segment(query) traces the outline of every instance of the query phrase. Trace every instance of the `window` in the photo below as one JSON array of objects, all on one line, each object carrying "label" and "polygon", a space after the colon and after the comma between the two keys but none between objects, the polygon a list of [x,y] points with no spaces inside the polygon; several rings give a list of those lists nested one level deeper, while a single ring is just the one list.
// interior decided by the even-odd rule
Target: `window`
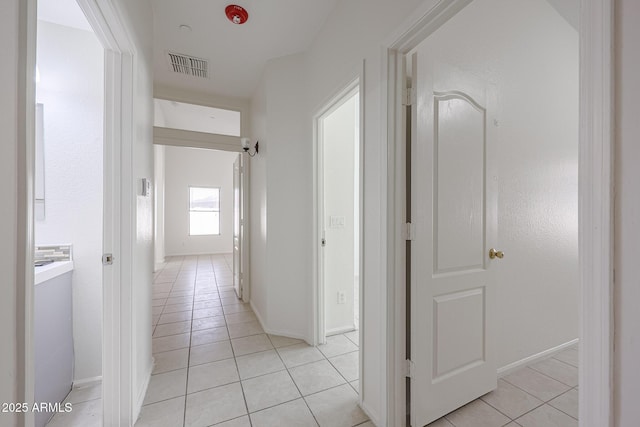
[{"label": "window", "polygon": [[189,205],[190,235],[220,235],[220,188],[189,187]]}]

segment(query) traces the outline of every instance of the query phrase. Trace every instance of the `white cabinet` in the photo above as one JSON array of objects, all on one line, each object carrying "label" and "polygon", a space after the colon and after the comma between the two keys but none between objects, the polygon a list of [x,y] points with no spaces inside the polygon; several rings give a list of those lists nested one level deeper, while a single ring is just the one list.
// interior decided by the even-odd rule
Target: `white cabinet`
[{"label": "white cabinet", "polygon": [[[67,266],[54,265],[36,268],[35,304],[34,324],[35,334],[35,403],[49,403],[53,404],[64,401],[72,386],[74,361],[73,346],[72,323],[72,295],[71,290],[72,266],[70,261]],[[35,415],[36,427],[43,427],[53,414],[49,412],[37,412]],[[64,272],[56,275],[46,272],[39,269],[57,269],[56,273]],[[38,283],[38,276],[47,279]]]}]

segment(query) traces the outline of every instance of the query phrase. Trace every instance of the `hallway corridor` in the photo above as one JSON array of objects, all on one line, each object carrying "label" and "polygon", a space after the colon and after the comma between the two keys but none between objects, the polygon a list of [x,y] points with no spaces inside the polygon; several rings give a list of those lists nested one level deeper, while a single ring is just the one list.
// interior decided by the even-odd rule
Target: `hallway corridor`
[{"label": "hallway corridor", "polygon": [[189,426],[254,427],[273,426],[368,427],[372,425],[357,405],[358,377],[358,332],[330,336],[326,345],[314,348],[299,340],[265,334],[250,307],[236,298],[232,285],[231,255],[220,255],[170,258],[162,270],[155,274],[153,289],[153,351],[155,365],[140,417],[135,426]]},{"label": "hallway corridor", "polygon": [[[299,340],[265,334],[250,307],[236,298],[232,287],[231,254],[193,257],[174,257],[155,275],[153,289],[153,351],[155,365],[137,427],[298,427],[374,427],[357,405],[359,340],[357,331],[329,337],[326,345],[314,348]],[[577,348],[573,346],[549,358],[498,379],[498,389],[430,424],[434,427],[499,427],[503,426],[544,427],[577,427],[578,408],[577,401],[579,358]],[[74,403],[74,412],[57,414],[47,427],[101,427],[101,388],[98,384],[73,390],[65,401]]]}]

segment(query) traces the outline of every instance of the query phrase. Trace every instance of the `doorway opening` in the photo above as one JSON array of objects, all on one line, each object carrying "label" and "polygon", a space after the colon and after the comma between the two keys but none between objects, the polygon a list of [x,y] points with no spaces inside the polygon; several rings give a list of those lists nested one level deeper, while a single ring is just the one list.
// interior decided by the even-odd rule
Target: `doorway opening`
[{"label": "doorway opening", "polygon": [[[47,402],[73,405],[74,410],[102,418],[102,360],[103,338],[102,332],[103,292],[102,258],[103,248],[103,150],[105,95],[104,61],[105,51],[81,9],[75,1],[64,3],[43,0],[38,2],[37,15],[36,70],[36,124],[34,230],[35,277],[34,300],[34,328],[35,402]],[[35,414],[35,427],[64,424],[67,414],[42,411]]]},{"label": "doorway opening", "polygon": [[[395,244],[404,252],[395,265],[410,285],[406,289],[406,345],[397,361],[408,359],[407,401],[411,401],[408,425],[423,426],[445,415],[451,423],[471,407],[492,410],[506,422],[543,416],[577,424],[578,377],[577,348],[579,334],[578,221],[578,169],[579,31],[548,2],[507,6],[523,8],[510,14],[511,36],[508,41],[491,29],[506,27],[496,21],[506,6],[505,2],[476,0],[472,2],[450,2],[438,18],[414,34],[413,45],[397,57],[397,89],[406,93],[408,128],[401,131],[411,143],[398,148],[400,157],[396,163],[399,194],[405,192],[407,202],[395,214],[408,223],[406,235]],[[523,409],[501,407],[497,397],[507,389],[541,405]],[[546,381],[553,390],[537,390],[530,386],[535,380]],[[561,224],[560,233],[545,233]],[[558,101],[548,106],[550,93]],[[543,62],[548,67],[532,71]],[[552,247],[552,253],[537,250]],[[471,405],[452,413],[470,401]]]},{"label": "doorway opening", "polygon": [[[167,418],[172,426],[202,422],[200,409],[187,404],[192,399],[222,389],[230,393],[225,386],[239,380],[231,339],[252,340],[257,335],[266,337],[248,302],[250,289],[243,273],[247,268],[244,239],[248,238],[244,214],[247,210],[248,155],[239,152],[240,144],[236,145],[236,151],[174,145],[155,144],[156,234],[156,269],[152,286],[152,349],[154,365],[148,389],[145,396],[139,422],[144,424],[153,422],[166,405],[171,405],[171,413]],[[222,420],[221,415],[214,411],[207,415],[209,424]],[[216,405],[219,397],[206,399],[212,405]]]},{"label": "doorway opening", "polygon": [[[610,218],[611,200],[609,191],[608,180],[612,171],[608,156],[611,147],[611,137],[598,132],[598,123],[610,123],[609,111],[606,107],[610,105],[609,75],[593,74],[594,69],[600,69],[603,63],[608,63],[610,51],[607,49],[603,52],[598,49],[599,42],[607,46],[610,39],[610,23],[606,19],[611,16],[600,9],[591,11],[590,6],[584,6],[581,12],[584,19],[581,19],[579,30],[573,25],[579,43],[574,43],[573,39],[570,44],[563,44],[561,49],[579,44],[580,52],[588,52],[589,55],[581,55],[578,66],[570,67],[572,76],[570,81],[565,81],[575,90],[579,79],[580,96],[563,97],[563,101],[572,100],[572,105],[560,115],[570,114],[573,122],[578,115],[577,106],[580,105],[579,126],[580,126],[579,156],[572,154],[572,161],[551,162],[557,166],[553,172],[561,172],[563,168],[567,168],[562,181],[563,186],[568,183],[566,177],[573,177],[570,181],[576,187],[578,162],[580,164],[580,180],[579,198],[581,199],[578,209],[576,201],[577,189],[569,191],[565,195],[573,205],[570,210],[562,212],[559,219],[564,224],[566,220],[567,227],[563,227],[563,233],[572,233],[568,240],[573,244],[575,237],[580,229],[581,238],[575,249],[580,246],[581,255],[578,267],[572,275],[577,276],[580,271],[580,280],[571,280],[574,285],[569,293],[575,293],[580,284],[582,288],[582,308],[578,297],[570,297],[568,308],[582,314],[580,322],[573,314],[570,316],[577,325],[574,333],[575,339],[558,340],[562,328],[552,327],[549,332],[535,338],[541,338],[543,335],[561,343],[511,363],[498,363],[498,373],[502,377],[522,367],[559,353],[566,346],[576,345],[578,336],[580,337],[580,391],[576,388],[572,398],[575,401],[580,394],[580,425],[609,425],[610,398],[604,378],[609,378],[609,358],[598,358],[597,355],[609,354],[611,340],[610,329],[596,330],[586,327],[588,325],[601,324],[610,325],[610,320],[607,313],[610,313],[610,300],[608,294],[599,299],[602,295],[601,289],[608,289],[611,283],[604,276],[592,278],[589,272],[602,269],[610,273],[610,259],[606,256],[600,261],[592,256],[596,253],[608,253],[610,241],[607,240],[607,244],[596,244],[593,249],[588,242],[591,242],[597,237],[593,236],[594,227],[601,228],[606,236],[610,236],[611,229],[608,220]],[[418,108],[431,105],[431,108],[425,116],[418,111],[417,121],[429,122],[429,117],[436,118],[433,121],[440,125],[438,120],[443,120],[437,113],[444,107],[445,116],[459,107],[451,104],[463,102],[464,94],[450,85],[432,91],[432,98],[424,94],[413,82],[410,88],[407,88],[405,81],[405,56],[416,49],[419,57],[431,61],[437,54],[420,55],[422,47],[418,47],[464,9],[486,2],[456,1],[454,0],[442,3],[441,6],[428,11],[395,42],[387,57],[389,62],[389,106],[395,113],[389,116],[389,137],[392,142],[390,169],[393,171],[388,181],[391,190],[388,199],[394,206],[392,215],[388,224],[390,232],[395,236],[388,265],[392,272],[392,276],[397,279],[396,283],[402,283],[402,290],[409,276],[409,270],[405,270],[405,263],[410,255],[405,249],[405,241],[420,235],[412,225],[406,228],[407,233],[400,233],[395,220],[404,222],[403,219],[408,217],[405,209],[404,193],[407,189],[404,182],[407,169],[407,159],[419,155],[412,146],[410,151],[405,146],[405,132],[415,138],[415,122],[411,133],[404,129],[405,99],[407,103],[416,103]],[[407,358],[405,337],[392,333],[392,338],[388,345],[393,345],[397,351],[390,362],[396,374],[394,383],[389,394],[390,419],[393,419],[399,426],[409,422],[405,419],[409,391],[405,390],[407,376],[412,383],[416,374],[415,360],[404,361]],[[412,312],[411,319],[405,318],[405,292],[397,287],[395,290],[397,297],[390,301],[390,310],[395,313],[393,323],[404,331],[410,321],[414,321]],[[441,73],[445,67],[432,67],[433,72],[418,74],[418,77],[433,83],[443,76],[451,76],[457,78],[469,74],[471,68],[469,64],[457,67],[457,73]],[[467,366],[472,367],[476,365],[475,361],[468,360],[468,365],[461,364],[456,368],[445,372],[438,369],[431,369],[427,374],[441,375],[440,380],[431,383],[436,384],[463,371]],[[452,298],[454,295],[446,295],[433,301],[432,309],[444,308],[437,314],[444,315],[448,304],[451,306],[461,298]],[[485,247],[485,255],[493,262],[500,262],[503,255],[506,260],[511,252],[507,249],[504,255],[501,251],[496,251],[492,244]],[[572,53],[560,55],[548,63],[552,67],[561,65],[568,58],[575,59],[578,49],[572,48]],[[568,366],[575,362],[577,349],[572,351],[571,358],[553,357]],[[478,50],[469,55],[458,53],[455,61],[473,61]],[[428,257],[420,261],[428,266],[443,267],[438,262],[446,258],[433,261]],[[436,171],[439,165],[437,151],[427,165]],[[441,178],[436,172],[423,174],[428,178],[428,184]],[[499,120],[488,120],[487,127],[494,126],[500,128],[504,123]],[[462,292],[458,297],[463,297],[471,301],[475,295],[472,291]],[[536,6],[555,9],[555,2],[542,2]],[[453,128],[437,128],[433,134],[437,138],[442,135],[439,132],[451,131]],[[422,420],[435,419],[429,416],[413,419],[415,425],[423,425]],[[513,122],[507,120],[508,128],[499,130],[503,135],[513,129]],[[430,304],[429,301],[418,302],[410,301],[413,308]],[[604,187],[591,191],[592,186],[587,184],[593,181]],[[455,275],[457,272],[439,271],[438,274],[441,278],[447,275]],[[497,243],[512,243],[514,236],[508,236]],[[595,102],[599,107],[592,110],[581,107]],[[435,358],[441,356],[440,351],[432,347],[431,355]],[[513,325],[502,323],[500,334],[504,335],[504,329],[509,329]],[[480,54],[484,59],[494,56],[494,44],[489,43],[492,46],[492,55]],[[497,180],[499,186],[514,185],[507,180],[504,182]],[[440,231],[431,226],[421,228],[419,223],[417,229]],[[572,259],[572,264],[578,264],[576,256],[569,256],[562,259]],[[566,152],[562,152],[564,143],[558,146],[560,159]],[[554,25],[564,21],[564,16],[557,16]],[[413,354],[414,345],[416,344],[415,335],[410,343],[410,347]],[[410,398],[415,407],[415,396],[412,388]],[[483,72],[491,72],[493,69],[488,63]],[[605,88],[602,92],[593,91],[590,87]],[[412,209],[411,221],[419,220]],[[577,404],[575,405],[573,418],[578,418]],[[540,113],[540,109],[524,110],[536,114]],[[411,279],[412,283],[417,280],[411,268]],[[430,250],[435,252],[438,248],[434,239],[433,247]],[[577,385],[577,378],[565,379]],[[538,135],[539,128],[526,136]],[[451,334],[446,335],[444,340],[440,339],[440,343],[448,344],[445,341]],[[503,103],[501,113],[508,115]],[[577,152],[579,148],[571,146],[569,150]],[[511,170],[515,164],[506,164],[508,170]],[[476,336],[486,340],[487,335],[480,334]],[[416,188],[411,188],[412,197],[416,194]],[[595,40],[591,38],[591,29],[596,35]],[[556,250],[565,250],[568,247],[555,247]],[[466,332],[461,329],[457,331],[463,336]],[[431,186],[436,196],[438,188]],[[435,326],[438,319],[430,319]],[[464,129],[465,132],[472,130],[472,126]],[[411,200],[411,206],[420,201]],[[509,290],[502,285],[500,291]],[[560,73],[560,77],[566,77],[566,73]],[[524,157],[534,160],[530,154]],[[426,197],[438,202],[438,198]],[[591,299],[596,298],[599,301],[597,304]],[[482,362],[484,356],[475,360]],[[555,300],[550,302],[555,305],[559,301]],[[450,359],[439,367],[446,366]],[[543,129],[544,122],[540,123],[540,128]],[[415,163],[411,169],[415,173]],[[473,100],[478,99],[474,96],[469,97]],[[550,171],[543,168],[542,173]],[[580,224],[578,224],[577,217],[580,216]],[[574,125],[572,132],[577,133]],[[500,263],[501,269],[506,268]],[[511,102],[518,97],[512,97]],[[466,346],[470,341],[464,341]],[[538,41],[545,39],[541,36]],[[474,114],[460,114],[470,116]],[[595,283],[602,279],[602,283]],[[574,377],[577,377],[577,368]],[[437,209],[434,214],[439,214]],[[495,80],[488,83],[496,83]],[[602,169],[604,172],[602,175],[600,172]],[[520,63],[522,66],[526,61]]]},{"label": "doorway opening", "polygon": [[354,352],[360,344],[359,336],[362,290],[362,178],[362,153],[361,146],[360,93],[359,80],[356,80],[325,106],[316,117],[314,123],[315,133],[316,201],[317,269],[317,344],[331,344],[354,345]]},{"label": "doorway opening", "polygon": [[156,274],[163,268],[167,258],[185,257],[212,256],[234,272],[233,279],[234,289],[238,298],[243,299],[243,267],[242,244],[244,229],[246,167],[243,163],[243,154],[236,152],[178,146],[154,145],[155,179],[155,242]]},{"label": "doorway opening", "polygon": [[[154,270],[157,274],[165,262],[165,255],[193,255],[214,254],[231,269],[235,296],[245,302],[249,302],[249,229],[246,218],[249,201],[249,159],[243,153],[238,140],[239,136],[248,132],[247,114],[243,106],[214,106],[189,102],[180,96],[154,97],[154,128],[155,202],[154,213],[155,221]],[[192,207],[189,200],[189,218],[185,219],[184,208],[178,216],[169,212],[171,218],[167,218],[166,205],[172,211],[176,210],[171,200],[177,198],[166,194],[173,179],[167,180],[167,173],[176,168],[180,171],[170,172],[180,182],[218,182],[225,181],[228,185],[224,192],[216,183],[197,191],[213,192],[211,202],[207,207]],[[196,218],[204,219],[211,229],[207,232],[191,232]],[[220,208],[221,198],[225,198],[224,209]],[[208,218],[215,218],[215,225]],[[179,198],[184,199],[184,190]],[[177,155],[173,158],[168,151]],[[199,187],[191,183],[190,187]],[[191,161],[184,161],[189,156]]]},{"label": "doorway opening", "polygon": [[[61,425],[71,425],[71,419],[85,413],[91,418],[102,418],[105,425],[124,422],[132,425],[138,403],[130,399],[134,385],[132,381],[132,350],[131,267],[120,255],[132,247],[134,238],[126,227],[122,227],[118,212],[130,210],[133,199],[133,178],[120,159],[131,156],[133,92],[134,60],[133,45],[110,1],[98,3],[93,0],[79,0],[64,2],[40,2],[41,5],[50,5],[48,21],[73,27],[72,23],[87,20],[89,27],[80,26],[85,30],[92,31],[99,42],[102,70],[94,64],[70,71],[70,76],[76,76],[84,85],[67,85],[66,89],[85,105],[93,120],[81,125],[95,130],[96,123],[102,122],[101,136],[89,132],[77,140],[83,147],[73,147],[55,169],[65,171],[63,183],[69,193],[78,195],[78,189],[84,189],[84,201],[91,205],[100,202],[103,209],[91,218],[80,218],[81,222],[101,220],[102,226],[97,228],[102,234],[95,239],[101,243],[101,253],[108,253],[108,257],[97,255],[97,261],[109,266],[101,269],[98,280],[88,283],[85,289],[74,290],[74,296],[94,298],[91,307],[76,307],[81,311],[87,308],[103,314],[97,321],[94,316],[86,325],[75,322],[72,327],[73,334],[95,334],[91,339],[98,337],[98,355],[91,353],[95,360],[87,362],[87,353],[77,349],[74,378],[77,386],[100,382],[82,397],[69,395],[67,399],[79,397],[82,402],[88,395],[93,404],[82,405],[86,411],[57,413],[55,422]],[[24,294],[26,319],[24,352],[25,362],[24,401],[32,403],[35,399],[37,380],[32,374],[35,370],[37,354],[34,297],[33,265],[28,265]],[[35,119],[36,105],[27,106],[27,130],[25,171],[27,194],[35,195],[36,161],[47,170],[47,121],[55,122],[56,116],[46,113],[49,109],[44,102],[37,109],[42,111],[44,157],[36,156]],[[66,163],[77,160],[74,156],[76,152],[86,153],[88,145],[104,157],[96,169],[103,172],[101,190],[94,180],[88,190],[72,175],[77,171],[69,169]],[[35,1],[28,1],[27,10],[28,29],[26,66],[30,71],[40,75],[42,83],[53,78],[58,71],[64,71],[64,67],[46,76],[36,68],[38,12]],[[53,221],[54,203],[47,203],[47,176],[45,172],[44,179],[44,202],[29,196],[26,200],[27,219],[38,217]],[[27,221],[26,259],[31,263],[35,253],[34,224]],[[97,89],[103,91],[103,114],[97,115],[87,107],[97,105],[85,92]],[[36,84],[35,80],[26,82],[26,100],[35,104]],[[95,73],[103,76],[103,83],[87,85],[85,73]],[[87,367],[97,360],[99,368],[95,377],[79,377],[93,371]],[[79,37],[70,41],[67,37],[60,46],[86,43],[86,38]],[[34,412],[28,411],[24,415],[25,423],[30,426],[36,422]],[[57,118],[71,114],[73,104],[64,104]],[[78,124],[73,123],[54,130],[51,136],[58,132],[73,134],[67,128]],[[101,302],[96,306],[96,286],[100,286]],[[56,244],[53,253],[66,254],[61,245]],[[102,146],[95,147],[96,140],[102,140]],[[65,59],[69,52],[61,52],[61,57]],[[65,388],[69,387],[68,379],[64,379]],[[80,164],[79,168],[87,168],[87,164]],[[80,111],[77,116],[87,118]],[[71,400],[64,405],[75,405]],[[94,332],[84,331],[85,326]],[[48,102],[53,106],[58,100]],[[93,330],[98,323],[98,331]]]}]

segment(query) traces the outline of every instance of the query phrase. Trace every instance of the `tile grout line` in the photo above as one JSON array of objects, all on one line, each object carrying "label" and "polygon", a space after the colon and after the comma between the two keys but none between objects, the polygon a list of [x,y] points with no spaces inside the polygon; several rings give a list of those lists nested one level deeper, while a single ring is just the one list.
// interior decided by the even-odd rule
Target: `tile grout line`
[{"label": "tile grout line", "polygon": [[[551,401],[560,396],[560,395],[557,396],[547,401],[545,401],[540,405],[539,405],[532,409],[524,413],[511,421],[516,422],[519,418],[520,419],[526,415],[546,405],[547,405],[563,413],[564,413],[564,412],[560,410],[549,404]],[[573,419],[576,419],[569,415],[565,413],[566,415]],[[522,390],[523,391],[526,393],[526,391]],[[513,385],[516,387],[518,386]],[[567,392],[570,391],[569,389]],[[540,400],[542,399],[537,399]]]},{"label": "tile grout line", "polygon": [[[531,397],[533,397],[542,403],[520,415],[516,418],[512,418],[495,407],[488,402],[484,401],[483,396],[477,399],[483,400],[482,401],[493,408],[500,413],[506,416],[513,422],[534,411],[545,405],[548,405],[553,408],[565,414],[575,420],[575,418],[550,404],[551,401],[567,393],[572,390],[574,390],[576,386],[569,389],[547,400],[544,400],[537,397],[528,392],[517,385],[510,382],[503,377],[502,380],[515,387]],[[534,371],[539,373],[547,377],[555,380],[555,379],[545,374],[534,369]],[[443,417],[453,424],[447,417],[450,414],[448,414]],[[556,380],[562,384],[568,386],[568,385]],[[530,367],[528,366],[524,368]]]},{"label": "tile grout line", "polygon": [[[283,361],[283,368],[276,371],[261,374],[245,378],[240,378],[240,380],[225,384],[226,385],[237,382],[242,381],[249,380],[288,370],[306,366],[322,361],[322,359],[308,362],[288,368]],[[282,361],[276,347],[271,349],[258,351],[258,352],[244,354],[242,355],[229,357],[213,361],[214,362],[207,362],[195,364],[193,365],[189,364],[188,368],[192,367],[201,366],[206,364],[219,362],[227,360],[235,359],[243,357],[271,351],[274,351]],[[308,396],[347,384],[350,385],[350,383],[332,364],[332,366],[341,376],[345,381],[344,383],[321,390],[308,394]],[[178,368],[163,372],[161,373],[176,372],[174,371],[185,369],[184,367],[182,368]],[[200,391],[208,390],[219,386],[215,386],[213,387],[209,387]],[[230,340],[224,340],[216,342],[212,343],[213,344],[222,342]],[[183,348],[174,350],[168,350],[170,351],[182,350],[188,347]],[[289,346],[283,346],[282,348],[291,347]],[[324,360],[327,360],[330,364],[332,363],[325,358]],[[165,353],[169,351],[164,352],[158,352],[161,353]],[[358,381],[358,379],[351,381]],[[187,394],[193,394],[192,392]],[[356,391],[357,395],[359,393]],[[236,365],[237,368],[237,362]]]},{"label": "tile grout line", "polygon": [[[238,381],[240,385],[246,412],[246,415],[249,420],[249,425],[252,426],[252,421],[250,415],[248,406],[245,392],[240,373],[234,348],[232,344],[230,333],[227,322],[225,316],[225,326],[227,330],[227,334],[229,337],[229,344],[231,348],[232,354],[238,377]],[[214,271],[214,276],[216,283],[216,287],[219,291],[217,280],[217,276]],[[220,299],[221,306],[222,308],[222,302]],[[224,314],[224,308],[223,311]]]},{"label": "tile grout line", "polygon": [[[191,324],[189,332],[189,344],[187,352],[187,367],[186,372],[185,391],[184,400],[183,423],[183,427],[186,425],[187,407],[189,379],[189,374],[191,366],[190,360],[191,356],[191,348],[193,329],[192,331],[193,323],[193,313],[194,301],[192,296],[191,311]],[[193,286],[194,290],[194,295],[195,297],[195,283],[197,279],[197,269],[196,274],[194,278]]]},{"label": "tile grout line", "polygon": [[[350,385],[351,386],[350,382],[344,375],[332,362],[332,361],[327,358],[326,359],[329,363],[338,373],[346,382],[346,384]],[[351,354],[349,353],[344,353],[347,354]],[[359,395],[359,391],[357,394]],[[359,378],[356,379],[359,380]],[[356,352],[351,352],[354,353]],[[334,356],[337,357],[339,356]],[[358,368],[359,370],[359,365]],[[352,380],[355,381],[357,380]]]},{"label": "tile grout line", "polygon": [[571,385],[564,382],[556,378],[555,378],[548,374],[532,367],[533,365],[529,366],[525,366],[544,376],[562,384],[568,387],[572,387],[571,388],[578,386],[576,385]]},{"label": "tile grout line", "polygon": [[[302,395],[298,386],[291,374],[291,369],[296,368],[317,362],[321,360],[326,360],[334,370],[336,370],[345,383],[309,394],[310,396],[332,389],[340,387],[346,384],[349,384],[350,388],[355,390],[352,384],[347,379],[335,366],[329,359],[329,357],[324,353],[320,349],[321,359],[319,360],[309,362],[289,368],[284,362],[280,354],[279,349],[295,346],[301,343],[295,343],[278,347],[275,346],[269,334],[264,333],[256,334],[251,334],[240,337],[231,338],[229,327],[226,316],[230,314],[234,314],[246,312],[252,312],[252,310],[240,310],[233,313],[227,313],[225,310],[225,305],[221,305],[221,306],[225,322],[225,327],[229,336],[228,340],[213,341],[212,343],[200,344],[203,345],[228,341],[231,344],[233,340],[262,334],[266,335],[273,348],[266,350],[262,350],[255,352],[245,354],[247,355],[237,356],[233,347],[231,345],[234,362],[239,375],[239,371],[237,362],[237,358],[267,351],[275,351],[284,367],[282,370],[276,372],[280,372],[285,369],[289,377],[298,391],[300,396],[294,399],[271,406],[259,409],[261,411],[285,404],[298,399],[302,398],[313,417],[316,422],[315,416],[306,402],[306,397]],[[243,397],[245,401],[245,406],[247,409],[247,414],[250,415],[243,386],[242,381],[271,374],[273,373],[267,373],[252,377],[243,379],[239,377],[239,381],[243,392]],[[190,359],[190,352],[193,347],[192,334],[199,331],[190,331],[189,353],[188,370],[193,366],[199,366],[197,365],[192,365]],[[345,336],[349,342],[353,343],[358,348],[355,350],[343,353],[330,356],[332,357],[337,357],[360,351],[359,346],[349,338]],[[216,278],[216,287],[218,291],[218,298],[220,298],[220,303],[222,297],[220,294],[226,291],[221,291]],[[195,304],[195,299],[198,294],[197,289],[197,283],[193,298],[193,304]],[[236,322],[238,324],[251,322],[251,320],[246,321]],[[192,310],[192,314],[191,319],[194,320],[193,315],[194,317],[193,311],[195,311],[195,306]],[[162,353],[179,349],[173,349],[171,350],[167,350],[163,352],[157,352]],[[176,322],[169,322],[164,324],[179,323],[180,321]],[[225,285],[223,288],[233,289]],[[215,329],[215,328],[207,328],[202,330]],[[365,421],[357,425],[361,425],[367,422]],[[218,387],[222,385],[217,385],[219,386],[209,388],[209,389]],[[185,399],[188,394],[185,391]],[[249,417],[250,424],[252,422],[250,416]],[[212,317],[220,317],[218,316],[209,316]],[[216,274],[214,267],[214,275]],[[176,336],[180,334],[172,334]],[[188,381],[187,383],[187,391],[188,389]],[[171,292],[175,291],[173,288]],[[185,405],[185,412],[186,410],[186,403]],[[253,412],[259,412],[258,410]],[[353,381],[359,380],[357,379]],[[222,359],[227,360],[229,359]]]},{"label": "tile grout line", "polygon": [[[559,353],[554,356],[551,356],[550,358],[562,363],[569,366],[574,368],[579,369],[579,366],[576,366],[571,363],[567,362],[563,360],[559,359],[556,357]],[[566,351],[568,350],[564,350],[562,351]]]},{"label": "tile grout line", "polygon": [[317,419],[315,414],[311,409],[305,397],[300,390],[297,384],[293,378],[290,371],[279,352],[275,346],[269,334],[266,335],[270,343],[274,346],[274,350],[276,354],[282,363],[286,370],[289,377],[298,391],[301,399],[302,399],[313,418],[317,426],[321,426]]},{"label": "tile grout line", "polygon": [[[512,417],[506,414],[496,407],[482,398],[486,395],[484,395],[476,399],[476,400],[480,400],[501,414],[507,417],[510,421],[511,422],[515,421],[515,419],[519,418],[527,413],[531,412],[545,404],[545,402],[543,402],[539,399],[523,390],[520,391],[522,391],[528,395],[535,398],[539,401],[542,402],[536,406],[528,411],[522,414],[516,418],[512,418]],[[453,422],[447,419],[447,420],[453,424]]]},{"label": "tile grout line", "polygon": [[[505,379],[507,377],[502,377],[501,379],[506,382],[513,386],[530,395],[534,397],[538,400],[543,401],[543,403],[547,403],[559,396],[559,395],[564,393],[570,390],[566,390],[566,391],[559,394],[548,400],[544,400],[537,397],[533,395],[517,385]],[[541,373],[539,373],[549,378],[554,379],[552,378],[547,376]],[[569,387],[569,386],[563,383],[560,383],[563,385]],[[526,369],[528,367],[526,367],[522,369]]]},{"label": "tile grout line", "polygon": [[[186,414],[186,388],[188,385],[188,361],[190,356],[190,352],[191,351],[187,350],[187,366],[186,370],[185,391],[184,406],[182,419],[183,421],[182,423],[183,427],[184,427]],[[170,294],[170,296],[173,291],[173,289],[177,280],[177,278],[180,274],[184,260],[184,257],[181,261],[176,278],[173,283],[171,289]],[[191,338],[191,336],[189,336],[189,341]],[[166,308],[166,304],[165,302],[165,306]],[[155,335],[155,331],[154,329],[154,333]],[[163,311],[164,313],[164,308]],[[153,339],[153,334],[152,337]]]},{"label": "tile grout line", "polygon": [[553,399],[548,402],[549,406],[550,406],[559,411],[564,413],[570,417],[578,421],[579,420],[561,409],[558,408],[550,404],[551,401],[556,399],[567,394],[568,393],[577,389],[573,388],[565,392]]}]

